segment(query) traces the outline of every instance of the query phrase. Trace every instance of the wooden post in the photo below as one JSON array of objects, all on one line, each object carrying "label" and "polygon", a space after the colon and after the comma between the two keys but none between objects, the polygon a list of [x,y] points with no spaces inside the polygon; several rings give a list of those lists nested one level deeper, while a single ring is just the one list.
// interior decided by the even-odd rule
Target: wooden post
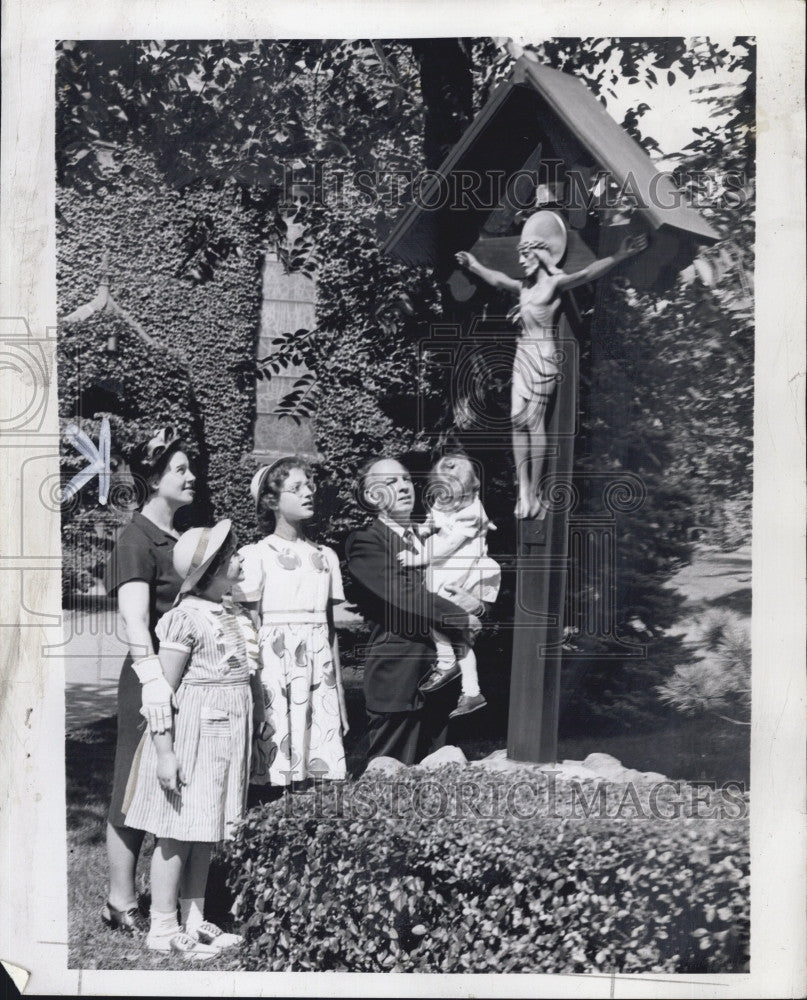
[{"label": "wooden post", "polygon": [[542,519],[525,519],[519,523],[516,593],[507,752],[511,759],[535,762],[554,762],[557,758],[562,632],[567,577],[568,529],[576,415],[577,381],[577,351],[568,320],[563,315],[559,325],[559,345],[565,356],[561,363],[562,378],[557,387],[548,435],[553,449],[547,461],[547,474],[543,479],[549,486],[550,508]]}]

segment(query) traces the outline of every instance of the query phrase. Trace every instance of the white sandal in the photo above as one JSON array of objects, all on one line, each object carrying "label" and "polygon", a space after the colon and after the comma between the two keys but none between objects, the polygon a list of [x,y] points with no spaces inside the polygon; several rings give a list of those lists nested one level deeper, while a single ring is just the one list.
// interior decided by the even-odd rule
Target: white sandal
[{"label": "white sandal", "polygon": [[211,921],[205,921],[190,934],[203,945],[211,948],[218,952],[239,946],[244,943],[244,938],[240,935],[225,932]]},{"label": "white sandal", "polygon": [[178,931],[170,936],[154,937],[149,937],[146,942],[148,950],[169,954],[176,954],[187,959],[197,961],[208,961],[217,956],[219,950],[208,946],[200,940],[182,931]]}]

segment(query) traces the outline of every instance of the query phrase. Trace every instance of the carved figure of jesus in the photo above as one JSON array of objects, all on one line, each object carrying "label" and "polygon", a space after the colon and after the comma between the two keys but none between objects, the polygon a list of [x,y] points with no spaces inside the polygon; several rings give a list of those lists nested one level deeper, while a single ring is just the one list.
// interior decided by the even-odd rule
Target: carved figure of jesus
[{"label": "carved figure of jesus", "polygon": [[519,260],[526,277],[520,280],[483,266],[468,252],[457,252],[456,259],[459,264],[494,288],[503,289],[520,295],[518,305],[507,315],[522,328],[515,354],[511,387],[512,441],[518,488],[515,516],[520,519],[540,515],[544,505],[539,486],[543,474],[547,451],[546,415],[559,374],[556,315],[561,301],[561,293],[600,278],[622,261],[646,248],[647,237],[626,238],[616,253],[596,261],[579,271],[568,275],[557,267],[566,249],[566,225],[557,213],[544,210],[533,214],[525,223],[519,245]]}]

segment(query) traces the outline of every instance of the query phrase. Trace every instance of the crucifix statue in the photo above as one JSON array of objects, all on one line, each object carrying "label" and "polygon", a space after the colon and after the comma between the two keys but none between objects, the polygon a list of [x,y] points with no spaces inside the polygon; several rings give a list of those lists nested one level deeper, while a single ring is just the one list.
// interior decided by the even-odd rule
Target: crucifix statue
[{"label": "crucifix statue", "polygon": [[540,488],[547,451],[546,415],[559,375],[556,340],[558,335],[557,315],[561,293],[600,278],[622,261],[646,248],[647,237],[625,238],[617,252],[601,259],[574,273],[566,274],[558,266],[566,250],[567,236],[566,225],[556,212],[545,210],[532,214],[524,224],[519,245],[519,261],[525,273],[525,279],[513,278],[502,272],[486,268],[470,253],[463,251],[456,254],[457,263],[494,288],[518,294],[520,300],[507,316],[519,325],[521,332],[516,348],[511,385],[512,442],[518,489],[515,515],[518,519],[539,518],[547,512]]},{"label": "crucifix statue", "polygon": [[[660,173],[648,155],[614,119],[580,79],[525,56],[517,59],[510,78],[500,84],[435,173],[443,187],[464,192],[467,178],[479,179],[479,198],[450,198],[436,211],[429,199],[413,203],[384,242],[387,252],[406,264],[433,266],[447,283],[446,314],[453,330],[443,353],[455,367],[452,386],[464,391],[467,353],[487,350],[475,334],[481,301],[466,274],[513,295],[511,317],[520,327],[510,384],[511,418],[501,441],[498,418],[467,432],[467,443],[483,455],[512,444],[518,482],[515,508],[513,640],[507,756],[517,760],[549,762],[557,759],[567,581],[570,568],[592,555],[609,572],[615,517],[630,512],[603,470],[575,483],[574,442],[578,421],[577,376],[578,344],[584,344],[593,358],[602,353],[610,333],[600,304],[587,316],[581,316],[572,289],[601,278],[622,261],[626,278],[639,291],[668,289],[704,246],[714,244],[720,236],[683,198],[668,174]],[[605,608],[613,607],[612,576],[604,582],[594,635],[612,634]],[[580,515],[579,497],[601,493],[596,525]],[[524,209],[531,211],[520,237],[512,235],[512,224]],[[623,198],[634,203],[629,217],[620,210]],[[553,197],[538,197],[544,179]],[[594,384],[590,392],[596,396],[604,386]],[[608,373],[594,371],[605,384]]]}]

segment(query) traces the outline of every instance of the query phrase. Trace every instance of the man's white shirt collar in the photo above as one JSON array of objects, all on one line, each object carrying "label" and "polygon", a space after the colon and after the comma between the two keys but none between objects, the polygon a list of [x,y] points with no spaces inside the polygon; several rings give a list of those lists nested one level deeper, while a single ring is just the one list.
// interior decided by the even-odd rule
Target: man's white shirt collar
[{"label": "man's white shirt collar", "polygon": [[377,519],[394,533],[403,539],[408,531],[410,532],[410,541],[417,553],[422,551],[422,544],[415,532],[411,524],[405,527],[380,513]]},{"label": "man's white shirt collar", "polygon": [[397,535],[402,538],[405,536],[407,529],[398,523],[382,514],[378,514],[378,520],[391,530]]}]

